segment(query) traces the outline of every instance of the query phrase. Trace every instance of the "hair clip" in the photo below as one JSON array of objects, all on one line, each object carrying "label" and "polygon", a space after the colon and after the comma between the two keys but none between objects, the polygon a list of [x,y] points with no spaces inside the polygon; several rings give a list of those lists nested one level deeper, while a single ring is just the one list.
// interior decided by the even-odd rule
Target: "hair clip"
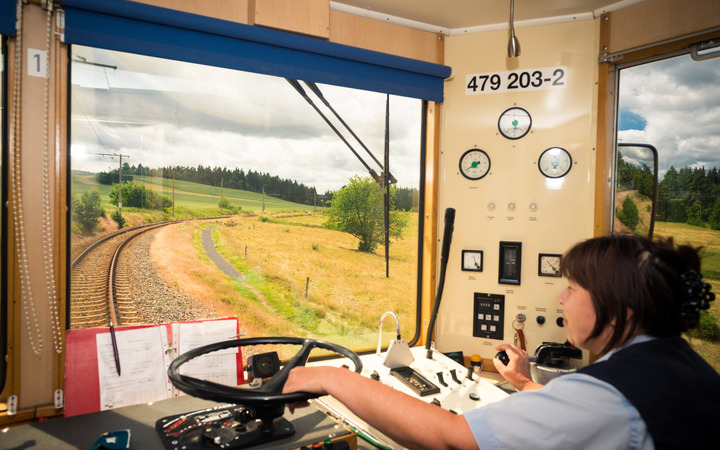
[{"label": "hair clip", "polygon": [[699,312],[702,308],[704,310],[709,308],[709,303],[715,299],[715,294],[710,291],[711,287],[708,283],[701,282],[702,276],[694,270],[688,270],[681,275],[684,298],[681,305],[680,312],[683,319],[690,321],[697,321],[699,318]]}]

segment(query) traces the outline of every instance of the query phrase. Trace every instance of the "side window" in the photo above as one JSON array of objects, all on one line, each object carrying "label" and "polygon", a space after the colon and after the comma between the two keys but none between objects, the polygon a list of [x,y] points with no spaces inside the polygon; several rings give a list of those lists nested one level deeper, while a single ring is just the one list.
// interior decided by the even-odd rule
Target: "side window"
[{"label": "side window", "polygon": [[[388,310],[398,314],[404,339],[415,335],[422,147],[421,136],[422,102],[418,100],[326,85],[313,85],[286,79],[74,45],[72,51],[71,104],[71,193],[72,199],[70,328],[106,326],[113,314],[120,325],[238,316],[241,330],[249,336],[295,336],[319,338],[356,349],[375,348],[379,317]],[[122,248],[114,277],[115,310],[106,309],[108,249],[143,230]],[[386,262],[383,209],[389,207],[389,258]],[[385,162],[387,104],[389,108],[389,163]],[[384,168],[389,168],[390,189],[383,189]]]},{"label": "side window", "polygon": [[[619,80],[619,105],[618,141],[623,144],[635,143],[650,144],[658,151],[658,175],[657,202],[654,219],[654,236],[672,237],[678,242],[704,247],[703,278],[712,285],[714,292],[720,292],[720,170],[718,115],[720,107],[720,58],[694,62],[689,55],[685,55],[621,69]],[[647,233],[651,223],[652,161],[647,152],[632,147],[619,147],[616,178],[615,231],[632,231],[638,233]],[[689,337],[695,347],[707,361],[720,370],[720,305],[714,302],[702,321],[700,332]]]}]

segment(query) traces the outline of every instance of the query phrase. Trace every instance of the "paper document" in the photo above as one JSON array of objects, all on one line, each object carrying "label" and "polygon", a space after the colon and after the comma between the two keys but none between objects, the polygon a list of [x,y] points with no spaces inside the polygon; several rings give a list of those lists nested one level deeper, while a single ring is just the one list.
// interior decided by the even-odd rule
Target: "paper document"
[{"label": "paper document", "polygon": [[[204,355],[186,362],[180,369],[181,374],[232,386],[237,385],[237,359],[238,347],[233,347]],[[232,321],[207,321],[209,322],[185,323],[174,324],[179,327],[173,334],[178,336],[178,356],[198,347],[232,339],[237,333],[237,324]]]},{"label": "paper document", "polygon": [[164,327],[149,328],[115,332],[120,361],[121,375],[117,373],[112,342],[110,333],[96,334],[100,395],[100,409],[104,410],[168,398],[172,392],[172,386],[167,377],[166,370],[169,364],[167,353],[167,335]]}]

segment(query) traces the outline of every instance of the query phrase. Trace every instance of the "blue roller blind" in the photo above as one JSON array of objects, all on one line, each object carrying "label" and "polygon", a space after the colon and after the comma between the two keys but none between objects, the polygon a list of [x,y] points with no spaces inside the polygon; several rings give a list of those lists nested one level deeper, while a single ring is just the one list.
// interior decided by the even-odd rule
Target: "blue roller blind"
[{"label": "blue roller blind", "polygon": [[269,29],[216,19],[123,0],[61,0],[66,13],[65,41],[69,43],[222,67],[385,93],[433,101],[442,102],[444,81],[451,73],[450,67],[348,46]]},{"label": "blue roller blind", "polygon": [[0,0],[0,34],[7,36],[16,36],[16,8],[14,0]]}]

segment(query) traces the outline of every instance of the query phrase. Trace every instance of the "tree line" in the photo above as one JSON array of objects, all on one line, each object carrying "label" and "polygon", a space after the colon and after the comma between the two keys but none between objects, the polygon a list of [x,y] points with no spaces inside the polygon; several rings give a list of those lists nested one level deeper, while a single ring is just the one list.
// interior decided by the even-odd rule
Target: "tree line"
[{"label": "tree line", "polygon": [[[174,176],[175,180],[191,182],[205,185],[235,189],[265,194],[277,198],[295,203],[322,206],[329,206],[335,192],[329,191],[319,195],[314,187],[307,186],[294,180],[282,179],[275,175],[236,168],[232,170],[222,167],[213,167],[200,165],[196,167],[184,166],[169,166],[157,168],[146,167],[141,164],[135,166],[124,163],[122,169],[123,182],[132,181],[134,176],[159,177],[170,179]],[[409,211],[417,208],[419,201],[418,190],[413,188],[397,188],[397,196],[396,205],[398,209]],[[119,180],[119,168],[111,171],[96,174],[96,181],[105,185],[117,184]]]},{"label": "tree line", "polygon": [[[679,170],[671,166],[658,184],[658,192],[655,218],[657,221],[686,223],[697,226],[708,226],[712,229],[720,230],[720,173],[716,167],[707,170],[703,167],[698,168],[684,167]],[[637,190],[640,195],[652,198],[653,184],[653,175],[651,169],[645,164],[638,167],[624,161],[619,154],[617,173],[617,187],[618,191],[627,190]]]}]

